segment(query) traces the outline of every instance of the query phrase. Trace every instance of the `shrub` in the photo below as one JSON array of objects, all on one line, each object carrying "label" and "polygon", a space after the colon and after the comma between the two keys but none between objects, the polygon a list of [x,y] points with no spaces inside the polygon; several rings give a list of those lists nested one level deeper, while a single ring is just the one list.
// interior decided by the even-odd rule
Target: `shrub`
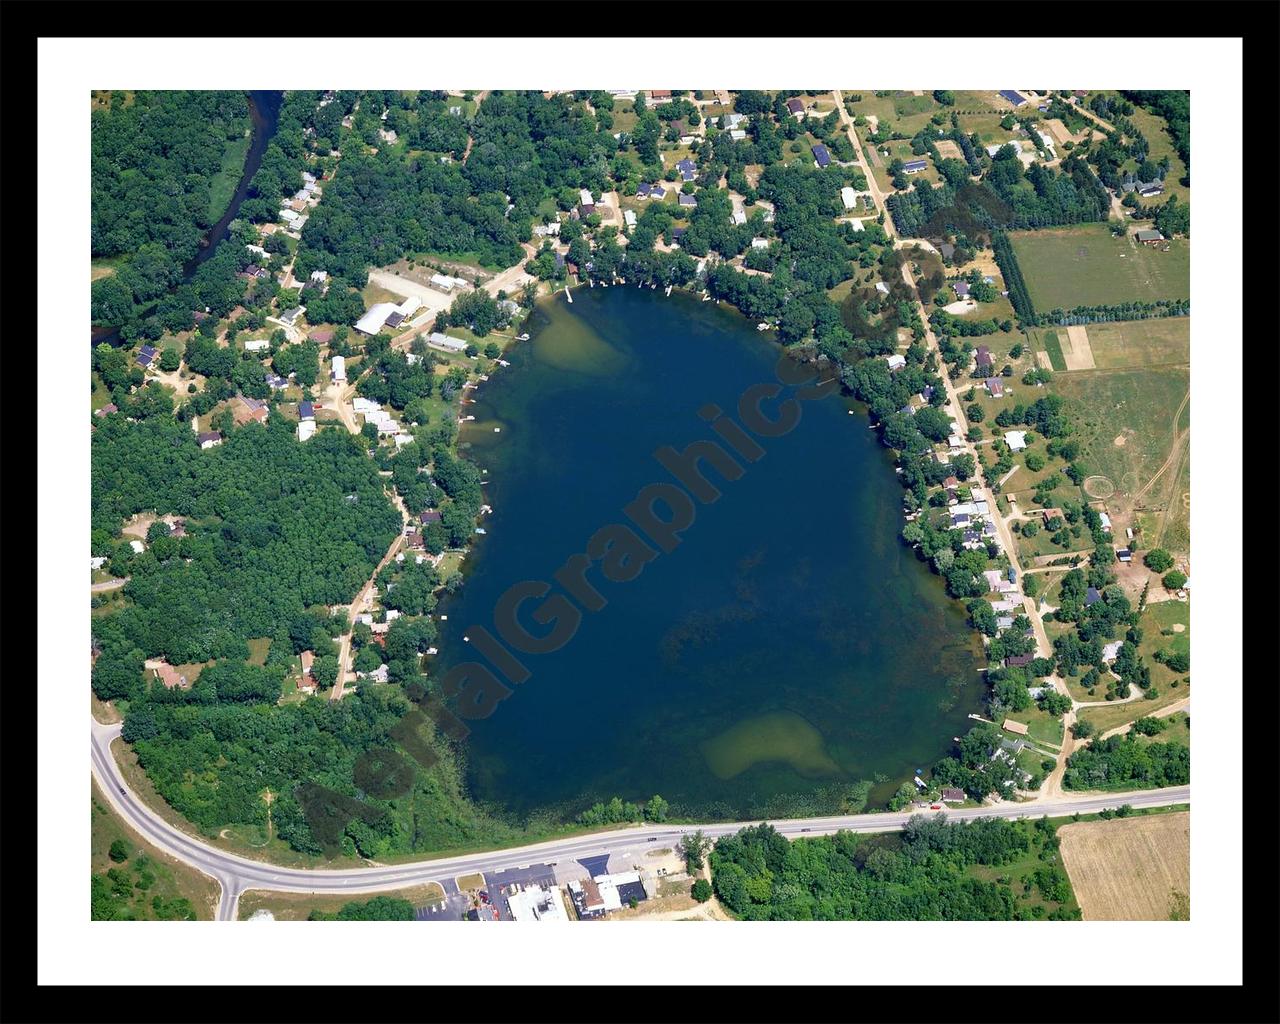
[{"label": "shrub", "polygon": [[691,891],[692,897],[700,903],[706,902],[712,896],[712,889],[710,883],[704,879],[698,879],[693,884]]}]

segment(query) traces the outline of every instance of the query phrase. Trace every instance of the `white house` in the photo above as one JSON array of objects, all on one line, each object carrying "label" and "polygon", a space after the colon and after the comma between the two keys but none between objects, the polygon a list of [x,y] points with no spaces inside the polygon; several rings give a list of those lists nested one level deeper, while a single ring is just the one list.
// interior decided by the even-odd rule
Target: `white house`
[{"label": "white house", "polygon": [[1008,431],[1004,434],[1004,438],[1010,449],[1015,452],[1023,450],[1027,447],[1025,431]]},{"label": "white house", "polygon": [[248,352],[255,352],[267,350],[270,346],[270,341],[266,339],[249,340],[244,342],[244,350]]},{"label": "white house", "polygon": [[429,281],[430,286],[446,293],[450,292],[458,280],[450,276],[436,273],[432,275]]},{"label": "white house", "polygon": [[730,129],[729,133],[732,141],[740,141],[745,139],[747,134],[744,129]]},{"label": "white house", "polygon": [[334,382],[346,382],[345,358],[341,356],[334,356],[332,360],[332,374]]},{"label": "white house", "polygon": [[583,205],[594,205],[594,200],[590,190],[584,188],[580,190],[580,203]]},{"label": "white house", "polygon": [[891,292],[886,283],[882,281],[878,281],[875,286],[876,290],[882,294],[887,295]]},{"label": "white house", "polygon": [[894,354],[886,357],[886,361],[891,371],[902,369],[907,364],[904,356],[900,354]]},{"label": "white house", "polygon": [[375,412],[381,409],[380,403],[361,396],[356,396],[353,400],[353,408],[355,413],[365,415]]},{"label": "white house", "polygon": [[623,214],[625,223],[627,227],[632,228],[636,227],[636,216],[633,210],[625,210]]},{"label": "white house", "polygon": [[134,552],[140,554],[144,552],[145,548],[144,544],[139,540],[135,539],[130,541],[130,546]]},{"label": "white house", "polygon": [[297,434],[298,440],[304,442],[315,434],[317,427],[315,419],[306,419],[299,422],[297,428]]},{"label": "white house", "polygon": [[1124,641],[1118,640],[1104,645],[1102,656],[1104,663],[1110,664],[1116,660],[1119,650],[1123,647]]},{"label": "white house", "polygon": [[747,218],[744,210],[738,209],[732,211],[732,222],[735,226],[746,224]]},{"label": "white house", "polygon": [[91,557],[91,570],[99,570],[109,559],[105,556],[98,556],[96,557]]},{"label": "white house", "polygon": [[857,193],[851,186],[844,186],[841,190],[841,198],[844,206],[847,210],[856,208],[857,203]]},{"label": "white house", "polygon": [[758,250],[767,250],[770,246],[770,241],[766,238],[752,238],[751,247]]},{"label": "white house", "polygon": [[1112,530],[1112,524],[1109,515],[1105,512],[1100,512],[1099,516],[1102,528],[1105,532],[1110,533]]}]

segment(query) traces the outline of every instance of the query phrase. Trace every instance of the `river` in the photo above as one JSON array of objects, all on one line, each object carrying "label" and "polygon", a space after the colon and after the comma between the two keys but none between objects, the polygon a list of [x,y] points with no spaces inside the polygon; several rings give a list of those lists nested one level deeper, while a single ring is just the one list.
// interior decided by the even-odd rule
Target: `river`
[{"label": "river", "polygon": [[[698,513],[676,550],[656,557],[632,582],[610,583],[591,573],[608,606],[586,617],[573,639],[555,654],[522,656],[533,675],[474,728],[465,745],[470,790],[479,800],[524,814],[542,810],[572,814],[597,798],[645,799],[657,792],[687,815],[733,817],[833,811],[854,782],[877,779],[871,800],[882,801],[912,772],[945,755],[982,697],[978,642],[959,607],[899,540],[902,496],[890,458],[854,402],[838,395],[808,402],[794,431],[765,443],[767,453]],[[710,401],[730,411],[749,385],[771,381],[780,349],[735,312],[683,295],[618,287],[577,290],[571,307],[560,296],[543,305],[531,321],[532,340],[509,351],[510,366],[481,386],[461,441],[490,479],[485,492],[494,509],[470,558],[462,591],[442,604],[441,657],[433,676],[475,653],[462,636],[477,624],[494,631],[494,603],[513,582],[547,579],[603,525],[627,521],[621,510],[646,484],[672,479],[651,453],[713,436],[696,412]]]},{"label": "river", "polygon": [[[206,233],[195,256],[183,268],[182,283],[186,283],[200,265],[212,256],[220,243],[228,237],[230,224],[235,218],[243,201],[247,196],[251,180],[258,170],[267,146],[276,132],[283,91],[257,91],[249,90],[248,98],[252,135],[242,175],[229,204],[222,216]],[[105,325],[91,326],[91,345],[103,343],[116,344],[120,341],[119,328]]]}]

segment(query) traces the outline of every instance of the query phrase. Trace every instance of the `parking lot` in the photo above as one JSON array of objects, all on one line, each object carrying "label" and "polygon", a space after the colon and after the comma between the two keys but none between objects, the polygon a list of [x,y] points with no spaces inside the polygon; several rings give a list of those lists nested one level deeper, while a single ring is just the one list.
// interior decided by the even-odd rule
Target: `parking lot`
[{"label": "parking lot", "polygon": [[414,919],[420,921],[462,921],[469,907],[469,899],[467,895],[460,892],[452,879],[443,879],[439,882],[445,893],[445,900],[441,903],[426,905],[415,908]]},{"label": "parking lot", "polygon": [[503,890],[514,884],[525,886],[552,886],[556,884],[556,876],[554,868],[547,864],[537,864],[524,867],[484,874],[488,893],[493,905],[497,908],[500,920],[508,921],[513,920],[510,910],[509,902]]}]

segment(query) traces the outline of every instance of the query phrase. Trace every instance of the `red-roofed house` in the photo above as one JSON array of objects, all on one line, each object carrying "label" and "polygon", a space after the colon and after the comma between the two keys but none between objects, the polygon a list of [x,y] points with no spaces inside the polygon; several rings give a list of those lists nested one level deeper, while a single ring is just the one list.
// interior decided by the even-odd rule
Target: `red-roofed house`
[{"label": "red-roofed house", "polygon": [[314,663],[314,652],[309,650],[301,653],[300,657],[302,673],[298,686],[299,691],[312,694],[316,693],[317,687],[316,682],[311,674],[311,670]]}]

